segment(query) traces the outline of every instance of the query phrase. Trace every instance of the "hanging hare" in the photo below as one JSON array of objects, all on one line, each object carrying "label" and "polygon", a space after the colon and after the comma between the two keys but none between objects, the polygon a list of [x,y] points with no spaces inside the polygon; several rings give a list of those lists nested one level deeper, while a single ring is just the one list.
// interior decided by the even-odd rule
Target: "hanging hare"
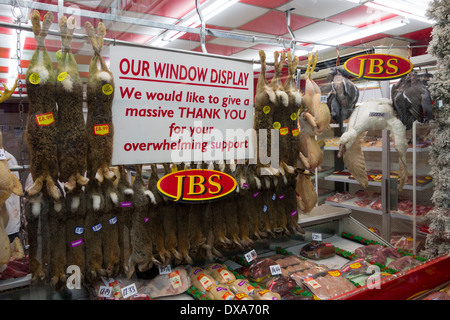
[{"label": "hanging hare", "polygon": [[[109,168],[111,163],[113,148],[113,143],[114,129],[112,119],[112,104],[114,97],[114,89],[115,89],[113,76],[101,55],[101,51],[103,47],[103,39],[106,33],[106,28],[102,22],[99,23],[97,29],[97,36],[94,28],[90,22],[86,22],[84,27],[94,50],[94,55],[90,61],[89,70],[89,75],[87,83],[87,99],[88,111],[86,125],[88,143],[87,162],[88,179],[94,179],[100,183],[105,179],[112,179],[116,176]],[[100,64],[100,69],[97,65]]]},{"label": "hanging hare", "polygon": [[73,16],[67,19],[64,15],[59,22],[62,44],[62,55],[57,68],[56,95],[56,101],[58,105],[58,120],[57,124],[58,132],[58,149],[59,171],[59,179],[64,185],[66,192],[72,192],[77,185],[85,186],[89,180],[84,176],[86,171],[87,141],[83,111],[83,85],[78,72],[78,67],[74,57],[70,50],[71,43],[74,29],[68,26],[75,25],[75,20]]},{"label": "hanging hare", "polygon": [[29,109],[27,123],[25,130],[25,140],[28,146],[30,153],[30,171],[34,182],[26,191],[26,195],[31,196],[37,195],[41,191],[45,180],[48,193],[53,198],[58,200],[61,196],[61,192],[55,183],[58,178],[59,172],[57,142],[57,137],[58,133],[56,125],[58,119],[55,96],[55,86],[56,78],[50,57],[45,47],[44,42],[53,19],[53,15],[50,11],[44,16],[43,23],[41,28],[39,11],[34,10],[31,17],[34,35],[37,42],[37,47],[33,54],[27,71],[26,78],[27,93],[29,102]]}]

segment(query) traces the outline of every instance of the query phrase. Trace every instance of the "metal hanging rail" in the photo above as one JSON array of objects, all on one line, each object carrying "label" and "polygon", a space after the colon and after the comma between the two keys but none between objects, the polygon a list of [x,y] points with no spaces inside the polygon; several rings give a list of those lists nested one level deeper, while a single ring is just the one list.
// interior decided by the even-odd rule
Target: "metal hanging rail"
[{"label": "metal hanging rail", "polygon": [[[99,19],[105,21],[125,23],[129,24],[162,29],[172,30],[201,35],[204,29],[204,36],[208,35],[216,37],[243,41],[258,44],[263,44],[277,46],[281,46],[295,50],[299,49],[309,51],[313,49],[300,44],[322,45],[332,47],[338,47],[335,45],[330,45],[317,42],[301,41],[279,37],[266,37],[258,35],[253,35],[209,28],[194,28],[154,21],[146,19],[134,18],[116,14],[118,9],[113,6],[111,8],[111,13],[104,13],[71,7],[63,7],[63,0],[59,0],[57,5],[36,2],[28,0],[21,0],[21,5],[23,8],[40,10],[54,12],[60,15],[77,15],[88,18]],[[137,46],[144,47],[159,48],[148,45],[140,45],[114,39],[105,39],[105,41]],[[428,47],[424,45],[416,46],[382,46],[376,47],[381,49],[398,48],[411,48]],[[0,4],[7,5],[12,5],[16,0],[0,0]],[[365,46],[344,46],[340,45],[339,48],[360,48],[365,49]],[[14,27],[14,25],[2,22],[1,25],[7,27]],[[59,35],[59,32],[49,31],[50,34],[55,34]],[[243,59],[236,60],[250,62],[249,60]],[[76,38],[86,38],[84,35]],[[259,63],[259,61],[250,61],[254,63]],[[171,50],[165,48],[162,50]],[[176,51],[185,51],[181,50],[173,50]],[[27,29],[23,25],[22,28]]]}]

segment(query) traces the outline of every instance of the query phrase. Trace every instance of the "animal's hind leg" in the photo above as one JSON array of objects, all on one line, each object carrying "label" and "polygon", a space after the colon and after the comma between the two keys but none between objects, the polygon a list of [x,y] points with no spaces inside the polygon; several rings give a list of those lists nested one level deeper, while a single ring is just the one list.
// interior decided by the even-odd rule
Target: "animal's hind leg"
[{"label": "animal's hind leg", "polygon": [[25,195],[28,196],[33,196],[37,194],[41,191],[43,184],[44,178],[45,177],[41,176],[37,178],[36,178],[32,185],[26,190]]},{"label": "animal's hind leg", "polygon": [[49,194],[53,199],[57,200],[61,197],[61,193],[59,189],[55,184],[51,176],[49,175],[47,175],[45,179],[45,180],[47,184],[47,190]]},{"label": "animal's hind leg", "polygon": [[77,176],[76,180],[78,185],[82,186],[86,186],[88,184],[89,180],[89,178],[85,177],[82,175],[78,173]]}]

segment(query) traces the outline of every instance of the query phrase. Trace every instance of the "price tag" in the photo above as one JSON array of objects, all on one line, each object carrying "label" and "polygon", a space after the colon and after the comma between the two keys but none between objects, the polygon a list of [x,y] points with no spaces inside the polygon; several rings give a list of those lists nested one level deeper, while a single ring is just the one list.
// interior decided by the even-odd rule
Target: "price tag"
[{"label": "price tag", "polygon": [[276,196],[275,192],[272,196],[272,199],[273,201],[276,200]]},{"label": "price tag", "polygon": [[104,84],[102,87],[102,91],[105,95],[109,95],[113,93],[114,90],[113,89],[112,85],[108,84]]},{"label": "price tag", "polygon": [[267,204],[266,206],[265,204],[263,207],[263,212],[267,212],[268,208]]},{"label": "price tag", "polygon": [[117,217],[112,217],[114,218],[109,219],[109,223],[112,224],[116,224],[118,220]]},{"label": "price tag", "polygon": [[111,287],[105,286],[100,286],[98,294],[98,297],[110,298],[112,292]]},{"label": "price tag", "polygon": [[7,158],[6,159],[6,154],[3,148],[0,148],[0,160],[6,160]]},{"label": "price tag", "polygon": [[304,280],[304,281],[314,289],[320,288],[321,286],[320,284],[311,277],[309,277]]},{"label": "price tag", "polygon": [[97,232],[102,229],[102,225],[100,223],[94,226],[92,226],[92,230],[95,232]]},{"label": "price tag", "polygon": [[39,126],[47,126],[54,123],[55,121],[52,111],[48,113],[43,114],[39,114],[35,116],[36,120],[36,124]]},{"label": "price tag", "polygon": [[175,290],[176,289],[182,286],[182,283],[181,278],[178,271],[174,271],[169,274],[169,278],[172,286]]},{"label": "price tag", "polygon": [[299,135],[299,131],[300,132],[298,128],[292,130],[292,134],[294,137]]},{"label": "price tag", "polygon": [[74,233],[79,235],[83,234],[84,230],[84,227],[75,227]]},{"label": "price tag", "polygon": [[63,71],[65,72],[61,72],[58,76],[57,78],[59,82],[60,80],[60,82],[63,81],[67,76],[67,72]]},{"label": "price tag", "polygon": [[110,132],[109,128],[109,124],[100,124],[98,125],[94,125],[93,127],[94,135],[99,135],[101,136],[109,134]]},{"label": "price tag", "polygon": [[271,265],[270,267],[271,275],[278,275],[282,273],[281,270],[281,269],[280,265]]},{"label": "price tag", "polygon": [[159,274],[161,275],[170,274],[172,272],[171,267],[171,265],[166,265],[168,266],[159,266]]},{"label": "price tag", "polygon": [[320,103],[327,103],[327,95],[321,95],[320,98]]},{"label": "price tag", "polygon": [[39,84],[40,80],[40,78],[39,74],[35,73],[32,73],[29,77],[29,82],[35,85]]},{"label": "price tag", "polygon": [[322,241],[322,235],[319,233],[312,233],[312,240],[315,241]]},{"label": "price tag", "polygon": [[281,128],[280,129],[280,135],[281,135],[283,136],[288,134],[289,132],[289,128],[287,127],[283,127]]},{"label": "price tag", "polygon": [[137,294],[137,290],[135,285],[134,283],[132,284],[127,286],[121,289],[122,295],[124,299],[125,299],[135,294]]},{"label": "price tag", "polygon": [[252,250],[244,255],[244,256],[247,261],[247,262],[251,262],[253,260],[257,257],[257,254],[255,250],[254,249]]}]

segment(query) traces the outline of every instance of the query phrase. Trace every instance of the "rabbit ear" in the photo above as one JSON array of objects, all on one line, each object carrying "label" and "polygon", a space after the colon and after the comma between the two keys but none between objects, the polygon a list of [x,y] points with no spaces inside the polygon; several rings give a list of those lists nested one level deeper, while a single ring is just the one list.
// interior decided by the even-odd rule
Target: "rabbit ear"
[{"label": "rabbit ear", "polygon": [[98,50],[98,46],[97,39],[95,35],[95,30],[91,23],[88,21],[86,21],[84,26],[85,32],[89,39],[94,50],[94,52],[97,52]]},{"label": "rabbit ear", "polygon": [[104,37],[106,34],[106,28],[102,22],[99,22],[98,26],[97,27],[97,36],[98,52],[100,53],[103,47],[103,41]]},{"label": "rabbit ear", "polygon": [[36,39],[37,40],[41,32],[40,14],[38,10],[34,10],[32,13],[31,18],[32,25],[32,29]]},{"label": "rabbit ear", "polygon": [[44,17],[42,29],[40,35],[41,37],[45,38],[47,35],[50,27],[53,22],[53,15],[51,12],[47,12],[45,16]]}]

